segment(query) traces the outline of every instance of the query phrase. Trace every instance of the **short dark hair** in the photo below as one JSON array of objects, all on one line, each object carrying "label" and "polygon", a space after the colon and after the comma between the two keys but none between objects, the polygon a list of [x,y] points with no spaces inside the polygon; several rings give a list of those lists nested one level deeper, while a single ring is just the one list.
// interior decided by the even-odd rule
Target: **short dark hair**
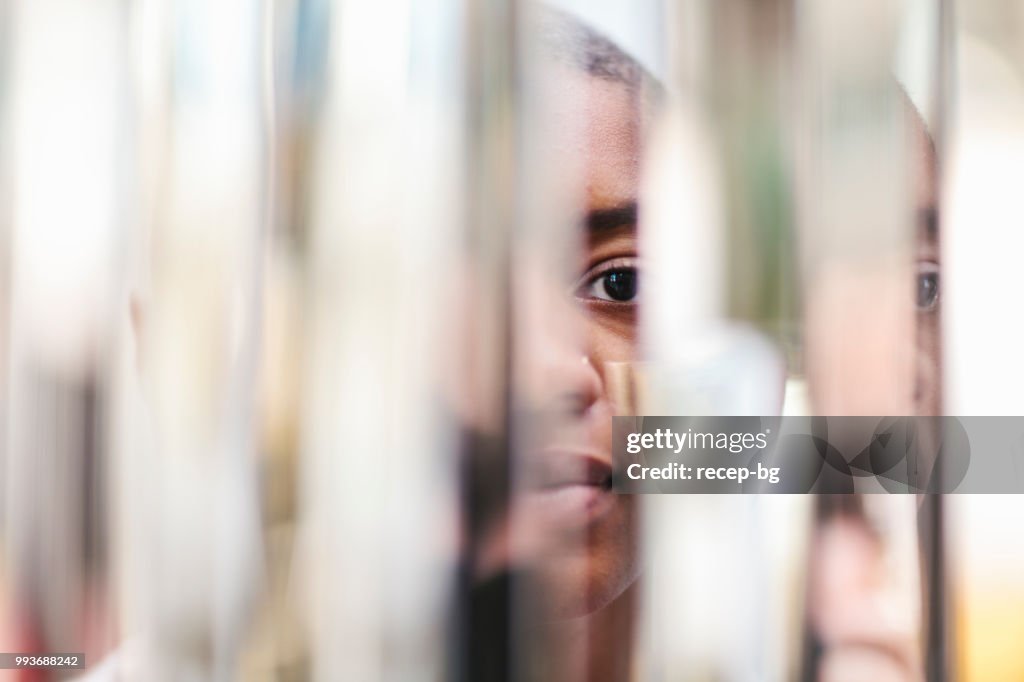
[{"label": "short dark hair", "polygon": [[623,84],[632,89],[639,89],[646,85],[660,91],[660,83],[634,58],[626,53],[612,41],[581,20],[570,14],[547,6],[538,8],[538,35],[542,49],[551,56],[596,78]]}]

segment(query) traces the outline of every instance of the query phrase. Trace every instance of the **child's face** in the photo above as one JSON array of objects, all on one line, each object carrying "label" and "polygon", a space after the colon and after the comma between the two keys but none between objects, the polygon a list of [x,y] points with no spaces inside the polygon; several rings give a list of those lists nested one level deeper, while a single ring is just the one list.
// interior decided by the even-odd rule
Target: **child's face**
[{"label": "child's face", "polygon": [[[608,387],[611,364],[637,360],[639,313],[643,292],[636,218],[643,137],[651,112],[647,98],[621,83],[596,78],[568,67],[555,67],[551,139],[545,164],[560,170],[568,188],[583,204],[574,283],[567,285],[562,275],[529,263],[550,263],[543,257],[531,259],[529,252],[516,269],[517,325],[526,330],[518,337],[522,351],[514,375],[529,409],[557,418],[533,429],[519,445],[519,486],[511,504],[508,527],[501,534],[508,547],[504,561],[529,571],[554,614],[565,617],[593,612],[618,597],[635,579],[639,571],[638,552],[639,523],[635,498],[611,493],[611,417],[618,411]],[[916,333],[916,360],[913,405],[919,415],[940,412],[938,257],[934,156],[921,123],[912,120],[914,205],[918,218],[913,277],[905,289],[917,298]]]},{"label": "child's face", "polygon": [[527,569],[556,618],[579,615],[597,610],[622,593],[637,576],[636,546],[638,531],[634,498],[611,493],[611,418],[617,409],[608,391],[607,364],[637,359],[639,278],[636,212],[645,99],[621,83],[593,77],[577,69],[555,66],[552,74],[555,95],[549,109],[545,167],[559,170],[554,181],[578,201],[579,233],[569,260],[572,273],[567,281],[564,272],[552,272],[545,254],[526,254],[514,268],[518,326],[525,330],[520,336],[521,359],[514,372],[527,412],[543,416],[525,427],[529,443],[519,442],[517,468],[521,474],[510,512],[510,562]]}]

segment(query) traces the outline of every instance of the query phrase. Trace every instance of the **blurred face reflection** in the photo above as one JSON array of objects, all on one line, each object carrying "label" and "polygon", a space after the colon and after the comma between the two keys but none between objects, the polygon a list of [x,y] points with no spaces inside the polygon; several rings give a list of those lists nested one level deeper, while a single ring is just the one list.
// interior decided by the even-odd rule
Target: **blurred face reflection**
[{"label": "blurred face reflection", "polygon": [[[870,259],[838,250],[808,264],[813,272],[813,284],[804,291],[804,366],[817,414],[886,415],[938,415],[942,413],[941,378],[941,286],[937,174],[935,148],[927,129],[915,107],[893,81],[891,95],[899,101],[907,144],[906,153],[906,204],[889,206],[885,211],[909,209],[913,225],[891,224],[912,234],[881,234],[869,221],[865,223],[867,235],[854,233],[857,223],[840,224],[831,233],[864,250],[879,241],[899,250],[899,259],[886,258],[888,252],[873,254]],[[913,235],[909,256],[904,260],[904,238]],[[871,207],[865,207],[865,215],[856,218],[871,221]]]},{"label": "blurred face reflection", "polygon": [[928,416],[942,414],[941,379],[941,284],[940,267],[938,193],[936,153],[923,121],[915,110],[908,115],[911,141],[911,170],[913,178],[914,204],[917,223],[915,227],[915,279],[913,292],[916,309],[916,365],[914,391],[914,407],[917,414]]}]

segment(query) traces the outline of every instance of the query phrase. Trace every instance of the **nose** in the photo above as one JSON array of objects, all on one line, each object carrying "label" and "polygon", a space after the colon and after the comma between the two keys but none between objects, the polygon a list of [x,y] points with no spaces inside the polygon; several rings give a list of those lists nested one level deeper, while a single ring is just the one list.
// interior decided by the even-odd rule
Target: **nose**
[{"label": "nose", "polygon": [[546,389],[549,398],[545,403],[554,413],[572,418],[584,418],[600,399],[602,391],[600,375],[587,355],[576,352],[553,351],[546,361],[547,365],[545,373],[552,384]]}]

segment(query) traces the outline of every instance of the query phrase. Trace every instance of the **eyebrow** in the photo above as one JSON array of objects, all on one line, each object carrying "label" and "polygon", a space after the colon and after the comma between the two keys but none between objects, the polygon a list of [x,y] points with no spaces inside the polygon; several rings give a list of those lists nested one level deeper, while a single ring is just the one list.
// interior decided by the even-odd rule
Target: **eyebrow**
[{"label": "eyebrow", "polygon": [[620,206],[604,209],[593,210],[586,213],[585,224],[588,233],[598,233],[617,228],[637,224],[637,202],[630,202]]}]

